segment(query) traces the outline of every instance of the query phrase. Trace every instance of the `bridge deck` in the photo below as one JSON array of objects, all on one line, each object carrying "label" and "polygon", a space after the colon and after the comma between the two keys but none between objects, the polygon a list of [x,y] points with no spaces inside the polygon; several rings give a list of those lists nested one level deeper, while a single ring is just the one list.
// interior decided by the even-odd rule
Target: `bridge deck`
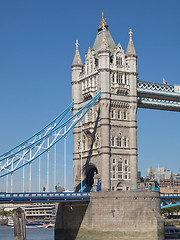
[{"label": "bridge deck", "polygon": [[40,192],[36,192],[32,193],[0,193],[0,203],[22,203],[31,202],[33,203],[38,202],[59,202],[78,201],[90,201],[90,193],[83,193],[65,192],[61,193],[55,192],[46,192],[48,193]]}]

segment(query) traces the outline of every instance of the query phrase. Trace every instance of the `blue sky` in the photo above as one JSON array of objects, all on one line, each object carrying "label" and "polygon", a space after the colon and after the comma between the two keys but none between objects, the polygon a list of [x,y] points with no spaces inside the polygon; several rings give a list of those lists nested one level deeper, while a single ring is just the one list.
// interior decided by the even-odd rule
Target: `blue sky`
[{"label": "blue sky", "polygon": [[[138,71],[140,80],[157,82],[161,83],[164,76],[169,84],[180,84],[179,70],[180,66],[179,58],[180,54],[180,18],[179,14],[180,8],[180,1],[155,0],[147,1],[141,0],[115,1],[90,1],[26,0],[0,0],[0,82],[1,86],[0,103],[0,154],[8,150],[32,135],[57,116],[71,101],[71,66],[75,50],[75,42],[77,38],[80,44],[79,48],[81,56],[84,63],[84,55],[87,51],[89,46],[92,47],[96,37],[98,25],[101,20],[101,12],[103,11],[111,34],[116,44],[120,43],[126,51],[129,37],[128,32],[132,27],[134,44],[138,57]],[[152,110],[138,109],[138,155],[139,168],[145,176],[148,167],[164,167],[180,173],[180,113]],[[72,134],[68,140],[68,187],[72,189]],[[58,184],[63,185],[62,162],[63,154],[59,151],[58,174]],[[0,191],[3,190],[4,180],[0,181]],[[35,175],[33,184],[35,191],[37,186]],[[20,191],[21,187],[15,186],[16,191]],[[34,173],[36,167],[34,163]]]}]

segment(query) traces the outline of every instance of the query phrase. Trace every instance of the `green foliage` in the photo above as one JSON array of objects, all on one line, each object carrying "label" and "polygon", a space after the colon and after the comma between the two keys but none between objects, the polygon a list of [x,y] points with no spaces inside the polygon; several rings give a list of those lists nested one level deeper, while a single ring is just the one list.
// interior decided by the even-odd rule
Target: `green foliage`
[{"label": "green foliage", "polygon": [[18,207],[19,208],[13,209],[13,214],[16,210],[17,213],[21,213],[22,212],[22,208]]},{"label": "green foliage", "polygon": [[1,215],[2,219],[6,219],[7,217],[11,217],[12,215],[12,211],[10,210],[11,211],[6,211],[2,210],[1,212],[0,210],[0,217]]},{"label": "green foliage", "polygon": [[170,215],[171,214],[178,214],[180,211],[180,206],[176,206],[172,207],[161,209],[161,213],[164,214]]}]

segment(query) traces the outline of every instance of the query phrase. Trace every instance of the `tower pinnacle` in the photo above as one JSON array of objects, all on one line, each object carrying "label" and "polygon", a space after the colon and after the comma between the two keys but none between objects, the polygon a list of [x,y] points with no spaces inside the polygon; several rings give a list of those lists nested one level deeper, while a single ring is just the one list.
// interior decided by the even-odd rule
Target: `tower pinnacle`
[{"label": "tower pinnacle", "polygon": [[128,45],[126,53],[126,57],[129,56],[137,57],[136,53],[132,39],[132,35],[133,33],[131,29],[131,27],[129,33],[130,36]]},{"label": "tower pinnacle", "polygon": [[78,40],[77,39],[75,44],[76,46],[76,50],[78,50],[78,46],[79,46]]},{"label": "tower pinnacle", "polygon": [[131,41],[132,39],[132,35],[133,33],[130,27],[130,32],[129,33]]},{"label": "tower pinnacle", "polygon": [[106,19],[104,19],[104,13],[102,11],[102,20],[99,24],[99,29],[102,29],[103,27],[107,27]]},{"label": "tower pinnacle", "polygon": [[72,65],[72,67],[78,66],[82,67],[83,66],[80,55],[78,47],[79,45],[78,41],[77,39],[75,44],[76,46],[76,50]]}]

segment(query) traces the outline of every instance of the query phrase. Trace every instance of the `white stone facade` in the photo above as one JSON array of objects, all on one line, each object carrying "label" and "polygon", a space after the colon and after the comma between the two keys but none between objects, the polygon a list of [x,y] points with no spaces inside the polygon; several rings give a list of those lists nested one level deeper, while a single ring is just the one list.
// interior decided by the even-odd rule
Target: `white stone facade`
[{"label": "white stone facade", "polygon": [[85,56],[85,65],[82,64],[78,48],[78,43],[76,43],[76,51],[72,66],[72,99],[74,103],[73,113],[77,112],[88,100],[95,96],[101,88],[101,98],[88,113],[83,120],[82,128],[83,132],[82,146],[81,144],[81,123],[74,128],[74,153],[73,157],[74,163],[74,190],[79,183],[81,167],[81,152],[82,150],[83,170],[83,178],[86,178],[91,169],[91,178],[95,174],[99,176],[101,183],[102,190],[128,190],[132,187],[137,189],[137,122],[136,118],[137,108],[137,58],[132,39],[132,33],[130,29],[130,37],[126,55],[120,43],[116,46],[111,36],[104,18],[102,20],[93,48],[89,48]]}]

